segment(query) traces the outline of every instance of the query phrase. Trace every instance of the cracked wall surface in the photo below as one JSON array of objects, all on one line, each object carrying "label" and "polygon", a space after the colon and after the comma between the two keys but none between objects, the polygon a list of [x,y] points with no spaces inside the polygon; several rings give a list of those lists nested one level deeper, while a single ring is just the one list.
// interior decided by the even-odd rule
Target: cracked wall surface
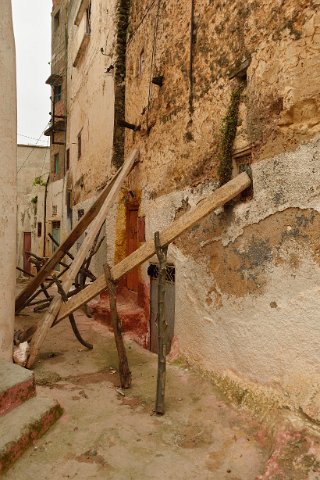
[{"label": "cracked wall surface", "polygon": [[[79,45],[84,35],[81,29],[81,23],[77,27],[75,20],[79,7],[79,2],[70,2],[68,14],[68,65],[67,82],[68,124],[66,148],[70,150],[70,170],[68,174],[69,187],[72,191],[72,201],[74,206],[94,196],[97,190],[105,184],[107,178],[111,177],[111,166],[113,135],[113,119],[114,115],[113,80],[112,69],[108,74],[105,70],[113,64],[114,29],[115,1],[100,0],[91,3],[91,12],[90,33],[87,38],[87,46],[83,51],[77,64],[74,63],[79,51]],[[81,154],[79,154],[78,139],[81,135]],[[85,21],[85,12],[82,21]]]},{"label": "cracked wall surface", "polygon": [[[320,99],[319,76],[320,4],[315,0],[276,2],[231,2],[203,0],[196,1],[193,16],[189,3],[146,1],[133,0],[127,47],[127,85],[126,120],[140,128],[126,132],[126,152],[135,147],[140,147],[141,161],[129,178],[129,188],[143,190],[139,215],[145,216],[147,240],[152,238],[155,231],[166,226],[179,215],[196,205],[208,192],[217,188],[222,122],[227,112],[231,93],[239,81],[231,74],[247,62],[239,110],[237,133],[234,145],[233,175],[237,174],[243,161],[252,164],[253,192],[247,199],[241,198],[209,216],[178,239],[169,249],[169,260],[176,266],[176,307],[175,332],[181,353],[192,363],[209,372],[226,391],[252,392],[250,403],[262,403],[262,397],[304,413],[316,420],[320,420],[320,381],[318,366],[320,358],[319,295],[319,232]],[[146,265],[141,268],[141,278],[148,284]],[[163,86],[152,83],[153,78],[163,76]]]}]

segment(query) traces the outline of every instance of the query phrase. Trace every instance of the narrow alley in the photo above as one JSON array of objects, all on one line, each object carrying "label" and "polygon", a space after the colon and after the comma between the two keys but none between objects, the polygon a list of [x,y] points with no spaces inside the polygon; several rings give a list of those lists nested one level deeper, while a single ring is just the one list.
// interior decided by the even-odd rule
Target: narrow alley
[{"label": "narrow alley", "polygon": [[6,480],[194,480],[320,480],[320,70],[320,0],[76,0],[1,0],[0,33],[0,168],[0,476]]},{"label": "narrow alley", "polygon": [[[5,480],[22,479],[103,479],[127,480],[132,479],[211,479],[252,480],[262,473],[270,446],[263,430],[244,412],[240,412],[227,403],[211,383],[182,363],[171,364],[168,369],[167,398],[167,412],[165,416],[159,417],[153,414],[156,383],[156,356],[131,341],[127,342],[129,362],[133,377],[132,389],[122,391],[119,387],[119,379],[117,373],[117,358],[113,337],[106,326],[97,323],[78,313],[77,318],[79,327],[85,339],[94,344],[93,351],[88,351],[77,342],[70,327],[63,323],[52,329],[34,369],[38,394],[43,393],[58,400],[64,411],[64,415],[4,476]],[[30,324],[30,318],[25,317],[22,323]]]}]

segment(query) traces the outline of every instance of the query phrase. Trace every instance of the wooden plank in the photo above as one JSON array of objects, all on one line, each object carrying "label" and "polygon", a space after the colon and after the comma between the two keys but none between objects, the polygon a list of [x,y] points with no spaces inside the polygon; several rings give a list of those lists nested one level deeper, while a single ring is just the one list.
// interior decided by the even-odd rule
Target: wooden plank
[{"label": "wooden plank", "polygon": [[[107,214],[117,195],[121,187],[123,181],[131,170],[137,158],[137,152],[135,149],[123,166],[121,172],[113,184],[108,195],[105,200],[99,212],[87,231],[87,234],[73,262],[63,278],[62,288],[65,292],[69,292],[73,282],[94,242],[96,236],[104,222]],[[62,301],[61,295],[57,294],[54,298],[44,318],[40,323],[32,339],[30,347],[30,354],[27,363],[29,369],[33,364],[41,346],[50,328],[58,315]]]},{"label": "wooden plank", "polygon": [[84,216],[80,220],[69,235],[33,279],[26,286],[17,297],[15,307],[17,313],[23,309],[26,302],[37,289],[49,274],[53,271],[55,267],[64,256],[67,255],[69,250],[85,231],[89,225],[97,215],[119,174],[121,173],[122,166],[101,193],[98,198]]},{"label": "wooden plank", "polygon": [[[211,212],[226,203],[246,189],[251,185],[251,178],[244,172],[233,179],[220,188],[216,190],[194,208],[183,215],[160,233],[160,241],[162,246],[168,245],[188,229],[197,223]],[[142,246],[123,260],[111,268],[111,273],[112,277],[115,281],[119,279],[128,272],[150,258],[155,254],[155,248],[154,241],[150,240],[142,245]],[[100,293],[107,287],[106,283],[105,276],[101,275],[98,279],[72,298],[62,306],[57,319],[57,323],[84,304],[92,299]]]}]

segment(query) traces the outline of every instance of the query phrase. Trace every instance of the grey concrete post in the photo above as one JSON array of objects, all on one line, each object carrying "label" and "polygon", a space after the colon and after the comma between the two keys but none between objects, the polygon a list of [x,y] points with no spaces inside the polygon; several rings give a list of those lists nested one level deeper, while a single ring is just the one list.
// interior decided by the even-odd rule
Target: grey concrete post
[{"label": "grey concrete post", "polygon": [[1,0],[0,31],[0,90],[1,94],[0,109],[0,227],[0,359],[12,361],[12,353],[14,322],[14,305],[16,276],[15,272],[16,256],[16,186],[17,119],[16,108],[16,69],[15,46],[12,21],[12,13],[11,0]]}]

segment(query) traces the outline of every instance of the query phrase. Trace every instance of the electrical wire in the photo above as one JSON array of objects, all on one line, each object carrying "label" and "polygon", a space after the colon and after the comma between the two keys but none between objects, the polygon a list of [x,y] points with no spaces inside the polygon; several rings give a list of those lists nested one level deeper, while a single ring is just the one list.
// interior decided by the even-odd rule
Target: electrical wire
[{"label": "electrical wire", "polygon": [[28,136],[23,134],[18,133],[17,135],[21,137],[27,138],[33,140],[37,140],[37,138]]},{"label": "electrical wire", "polygon": [[37,145],[44,133],[47,127],[41,132],[41,133],[37,140],[36,139],[36,143],[33,147],[31,151],[30,151],[20,167],[17,171],[18,174],[25,165],[28,160],[38,145]]}]

